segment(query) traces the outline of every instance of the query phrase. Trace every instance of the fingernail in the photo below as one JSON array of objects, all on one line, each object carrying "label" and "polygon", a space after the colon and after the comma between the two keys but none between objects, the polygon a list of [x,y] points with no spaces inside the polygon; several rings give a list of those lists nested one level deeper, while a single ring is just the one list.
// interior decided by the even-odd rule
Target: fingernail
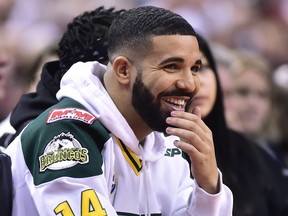
[{"label": "fingernail", "polygon": [[171,123],[172,119],[172,117],[167,117],[166,119],[166,123]]},{"label": "fingernail", "polygon": [[176,147],[180,146],[179,145],[179,142],[180,141],[176,140],[173,142]]},{"label": "fingernail", "polygon": [[176,111],[172,111],[171,114],[171,116],[176,116],[178,112]]},{"label": "fingernail", "polygon": [[166,133],[170,134],[168,133],[170,133],[172,128],[171,127],[167,127],[166,129]]}]

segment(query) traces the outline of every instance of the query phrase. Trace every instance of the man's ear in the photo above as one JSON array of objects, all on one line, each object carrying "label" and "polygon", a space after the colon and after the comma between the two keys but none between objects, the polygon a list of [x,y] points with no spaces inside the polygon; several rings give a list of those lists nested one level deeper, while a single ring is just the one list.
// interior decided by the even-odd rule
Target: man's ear
[{"label": "man's ear", "polygon": [[119,56],[114,60],[113,65],[113,69],[115,77],[117,78],[119,82],[123,84],[127,84],[130,82],[131,78],[131,69],[132,63],[126,57],[122,56]]}]

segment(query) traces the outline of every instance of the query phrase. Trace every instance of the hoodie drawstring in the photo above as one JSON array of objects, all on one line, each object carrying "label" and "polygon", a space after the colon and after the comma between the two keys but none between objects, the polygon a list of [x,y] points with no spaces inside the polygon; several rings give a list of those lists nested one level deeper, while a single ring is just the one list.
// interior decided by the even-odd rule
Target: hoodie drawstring
[{"label": "hoodie drawstring", "polygon": [[151,190],[149,183],[149,178],[146,167],[146,162],[144,158],[142,161],[142,166],[144,178],[145,184],[144,182],[146,197],[145,214],[145,216],[149,216],[151,215],[150,212],[150,207],[149,200],[150,188]]}]

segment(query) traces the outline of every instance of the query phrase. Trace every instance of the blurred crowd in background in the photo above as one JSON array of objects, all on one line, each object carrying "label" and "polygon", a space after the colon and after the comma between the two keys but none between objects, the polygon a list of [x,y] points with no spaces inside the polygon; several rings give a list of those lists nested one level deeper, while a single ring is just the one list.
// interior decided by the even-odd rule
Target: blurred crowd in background
[{"label": "blurred crowd in background", "polygon": [[127,9],[143,5],[153,5],[169,9],[181,15],[191,23],[193,27],[209,41],[216,59],[220,79],[224,93],[224,100],[227,120],[230,127],[244,133],[250,138],[254,140],[270,154],[277,159],[283,168],[284,175],[288,176],[288,117],[286,113],[288,106],[288,0],[166,0],[40,0],[0,0],[0,137],[5,132],[13,131],[13,128],[9,128],[9,114],[23,93],[34,91],[38,80],[43,63],[57,57],[55,50],[59,41],[69,22],[76,16],[88,10],[101,6],[106,8],[113,7],[117,9]]}]

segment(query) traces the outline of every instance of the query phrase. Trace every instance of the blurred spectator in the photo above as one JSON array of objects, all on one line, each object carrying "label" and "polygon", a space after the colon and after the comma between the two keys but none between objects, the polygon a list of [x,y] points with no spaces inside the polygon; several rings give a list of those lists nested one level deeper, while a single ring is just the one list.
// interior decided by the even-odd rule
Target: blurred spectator
[{"label": "blurred spectator", "polygon": [[[288,138],[287,134],[288,126],[288,119],[286,116],[288,106],[286,98],[288,97],[288,68],[286,64],[281,65],[273,72],[269,63],[266,59],[255,53],[244,51],[238,51],[234,60],[230,67],[230,75],[232,86],[230,90],[233,94],[229,100],[233,104],[231,112],[238,121],[229,121],[229,127],[242,133],[248,138],[252,140],[262,148],[265,152],[272,159],[271,163],[274,167],[276,174],[280,173],[288,179]],[[226,84],[223,81],[222,85]]]},{"label": "blurred spectator", "polygon": [[277,110],[273,100],[275,97],[275,87],[272,78],[272,71],[268,61],[261,56],[255,53],[244,51],[237,51],[237,59],[233,64],[231,69],[234,75],[234,87],[235,89],[234,100],[236,104],[234,107],[239,119],[241,122],[241,128],[237,128],[248,137],[258,143],[264,148],[268,147],[272,141],[272,144],[277,138],[277,132],[278,130],[276,122]]},{"label": "blurred spectator", "polygon": [[0,0],[0,24],[1,26],[8,20],[13,7],[14,7],[15,0]]},{"label": "blurred spectator", "polygon": [[216,59],[220,82],[223,92],[226,118],[229,128],[242,132],[248,137],[258,143],[263,147],[267,147],[267,142],[276,143],[279,135],[276,121],[277,113],[277,108],[274,103],[275,93],[275,86],[272,80],[272,71],[271,66],[265,58],[256,53],[245,50],[230,49],[225,46],[217,44],[213,44],[212,48]]},{"label": "blurred spectator", "polygon": [[211,43],[211,49],[216,62],[217,72],[219,78],[220,84],[223,94],[223,100],[225,111],[225,117],[228,127],[232,129],[242,130],[242,124],[236,112],[237,102],[235,99],[235,94],[234,81],[235,71],[231,69],[233,65],[237,59],[236,51],[222,44],[218,43]]},{"label": "blurred spectator", "polygon": [[21,95],[26,92],[31,82],[30,76],[26,73],[27,71],[24,63],[18,61],[17,45],[16,41],[10,40],[10,38],[6,37],[5,31],[1,29],[0,34],[0,138],[5,133],[14,131],[9,122],[10,114],[13,109],[18,101]]}]

